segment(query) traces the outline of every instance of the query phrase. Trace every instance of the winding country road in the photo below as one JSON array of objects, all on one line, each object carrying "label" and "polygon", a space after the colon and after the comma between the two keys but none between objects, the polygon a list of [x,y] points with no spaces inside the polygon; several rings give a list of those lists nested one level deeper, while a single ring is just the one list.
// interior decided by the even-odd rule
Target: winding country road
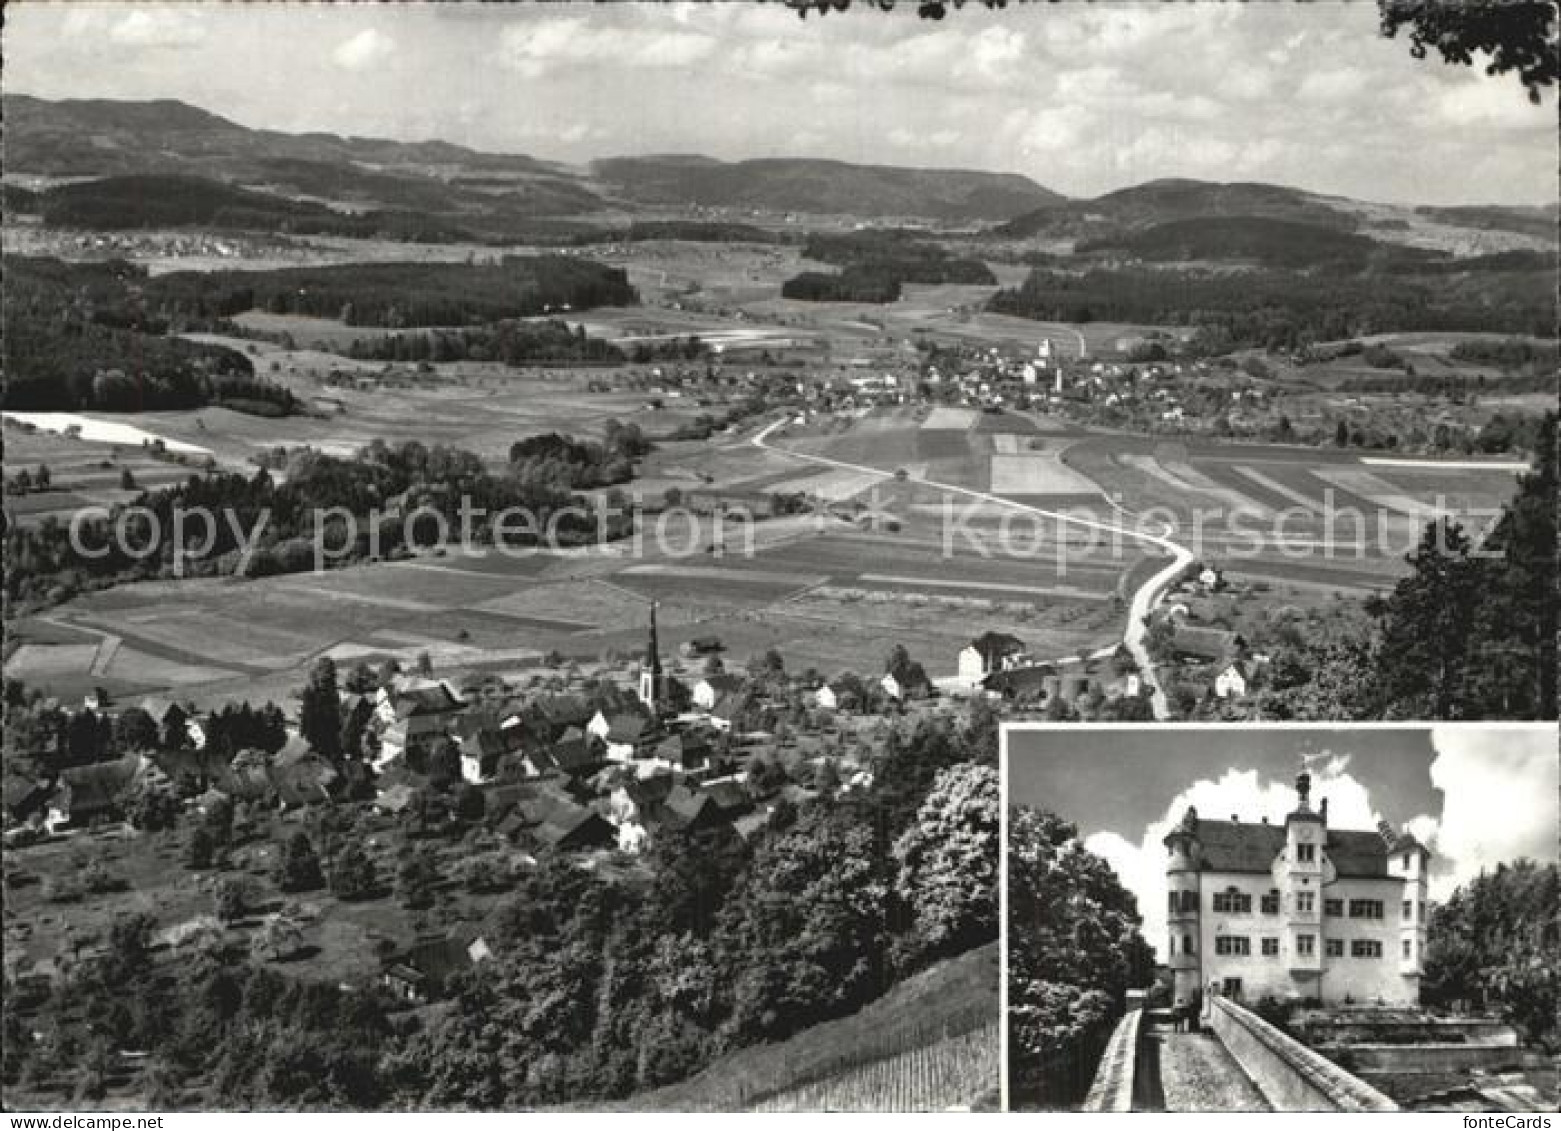
[{"label": "winding country road", "polygon": [[[1143,681],[1149,687],[1155,717],[1162,720],[1170,717],[1168,701],[1144,643],[1147,634],[1145,618],[1168,586],[1194,559],[1192,551],[1162,535],[1151,534],[1113,523],[1045,509],[981,491],[906,474],[905,481],[960,495],[1103,533],[1126,536],[1160,549],[1172,556],[1172,562],[1154,575],[1134,592],[1129,607],[1123,641],[1139,666]],[[772,433],[790,422],[782,417],[751,437],[751,442],[762,450],[829,467],[888,478],[896,478],[896,472],[771,445],[768,441]]]}]

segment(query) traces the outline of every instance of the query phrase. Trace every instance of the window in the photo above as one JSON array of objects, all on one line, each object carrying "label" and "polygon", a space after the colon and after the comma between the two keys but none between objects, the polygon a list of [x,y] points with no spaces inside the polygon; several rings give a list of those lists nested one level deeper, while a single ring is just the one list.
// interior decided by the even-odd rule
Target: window
[{"label": "window", "polygon": [[1358,958],[1382,958],[1382,943],[1378,940],[1366,940],[1359,939],[1351,941],[1351,957]]},{"label": "window", "polygon": [[1169,937],[1168,952],[1169,956],[1174,956],[1176,952],[1176,937],[1173,935]]},{"label": "window", "polygon": [[1172,914],[1179,912],[1179,893],[1175,891],[1168,892],[1168,911]]},{"label": "window", "polygon": [[1265,914],[1278,914],[1280,909],[1280,897],[1278,891],[1272,890],[1261,897],[1261,911]]},{"label": "window", "polygon": [[1196,912],[1198,909],[1198,893],[1191,891],[1183,891],[1181,898],[1181,910],[1185,912]]},{"label": "window", "polygon": [[1216,954],[1223,956],[1249,956],[1251,952],[1250,947],[1250,938],[1243,936],[1233,936],[1221,935],[1216,937]]},{"label": "window", "polygon": [[1413,947],[1412,940],[1406,939],[1402,941],[1402,957],[1406,960],[1412,959],[1413,955]]},{"label": "window", "polygon": [[1251,913],[1252,902],[1251,895],[1239,892],[1234,889],[1228,889],[1224,892],[1216,892],[1213,896],[1213,908],[1214,912],[1235,913]]},{"label": "window", "polygon": [[1402,865],[1405,870],[1409,870],[1411,865],[1411,854],[1407,852],[1403,854],[1402,861]]},{"label": "window", "polygon": [[1349,903],[1349,917],[1353,919],[1358,918],[1380,920],[1384,918],[1384,909],[1382,900],[1360,899],[1351,899]]},{"label": "window", "polygon": [[1404,900],[1401,905],[1401,914],[1402,918],[1405,922],[1409,922],[1413,921],[1413,901],[1409,900]]},{"label": "window", "polygon": [[1333,917],[1342,917],[1344,914],[1344,903],[1342,899],[1324,899],[1324,914]]},{"label": "window", "polygon": [[1298,913],[1308,914],[1312,913],[1314,909],[1314,893],[1310,892],[1298,892],[1296,896],[1296,909]]},{"label": "window", "polygon": [[1344,943],[1342,939],[1325,939],[1325,955],[1330,958],[1340,958],[1344,956]]},{"label": "window", "polygon": [[1277,937],[1264,937],[1261,941],[1261,952],[1264,957],[1275,957],[1279,955],[1279,941]]},{"label": "window", "polygon": [[1184,934],[1183,938],[1182,953],[1185,955],[1193,955],[1195,951],[1191,934]]},{"label": "window", "polygon": [[1315,861],[1315,845],[1310,843],[1297,843],[1297,861],[1304,863],[1311,863]]},{"label": "window", "polygon": [[1301,934],[1297,936],[1297,952],[1300,957],[1313,957],[1315,950],[1315,936],[1310,934]]}]

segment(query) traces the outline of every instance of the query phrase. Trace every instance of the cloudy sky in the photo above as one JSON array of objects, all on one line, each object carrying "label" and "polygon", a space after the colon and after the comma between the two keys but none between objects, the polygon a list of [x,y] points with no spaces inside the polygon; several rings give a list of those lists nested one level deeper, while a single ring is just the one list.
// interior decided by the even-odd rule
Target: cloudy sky
[{"label": "cloudy sky", "polygon": [[1299,760],[1304,757],[1313,777],[1312,803],[1327,797],[1332,827],[1373,829],[1381,818],[1397,829],[1408,829],[1433,851],[1430,897],[1440,900],[1483,868],[1522,857],[1544,861],[1557,860],[1558,762],[1554,727],[1449,726],[1357,729],[1315,727],[1259,729],[1165,727],[1114,731],[1082,727],[1009,733],[1009,802],[1050,809],[1077,825],[1089,849],[1106,858],[1137,897],[1147,940],[1159,950],[1164,940],[1164,837],[1192,804],[1203,819],[1281,822],[1297,803],[1294,785]]},{"label": "cloudy sky", "polygon": [[1556,105],[1531,106],[1515,79],[1411,57],[1406,44],[1380,38],[1371,0],[1301,4],[1035,4],[993,13],[974,5],[938,23],[917,19],[909,0],[888,14],[865,7],[804,20],[780,5],[639,3],[514,5],[88,4],[26,0],[6,6],[5,89],[45,97],[180,98],[251,126],[447,141],[571,161],[628,153],[699,152],[723,158],[796,154],[868,162],[1020,172],[1069,195],[1090,195],[1160,176],[1265,180],[1370,199],[1434,203],[1546,203],[1556,198]]}]

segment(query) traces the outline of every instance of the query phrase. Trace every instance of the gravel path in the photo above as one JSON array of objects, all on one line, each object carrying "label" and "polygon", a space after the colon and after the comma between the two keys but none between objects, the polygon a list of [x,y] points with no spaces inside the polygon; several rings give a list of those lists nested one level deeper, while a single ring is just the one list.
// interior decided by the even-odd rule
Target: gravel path
[{"label": "gravel path", "polygon": [[1267,1111],[1271,1109],[1256,1088],[1214,1036],[1208,1033],[1174,1033],[1162,1031],[1157,1035],[1160,1041],[1159,1056],[1160,1079],[1163,1087],[1165,1111],[1174,1112]]}]

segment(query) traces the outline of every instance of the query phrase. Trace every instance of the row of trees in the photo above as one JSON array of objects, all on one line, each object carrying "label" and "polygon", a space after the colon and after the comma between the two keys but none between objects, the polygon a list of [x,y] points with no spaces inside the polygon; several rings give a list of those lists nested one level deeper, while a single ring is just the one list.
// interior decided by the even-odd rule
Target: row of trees
[{"label": "row of trees", "polygon": [[[578,465],[541,467],[526,461],[494,475],[475,454],[447,446],[375,441],[348,460],[307,449],[290,458],[285,481],[278,483],[265,468],[248,477],[232,472],[211,472],[137,497],[142,513],[125,514],[125,507],[80,522],[76,541],[69,527],[50,516],[35,526],[13,526],[5,531],[6,593],[11,599],[61,601],[83,590],[129,580],[172,576],[174,547],[174,515],[216,515],[211,546],[184,565],[190,574],[223,574],[243,567],[249,577],[301,571],[315,567],[314,518],[340,507],[356,517],[352,524],[338,523],[325,532],[327,546],[342,548],[341,560],[358,560],[436,543],[441,533],[460,531],[462,502],[490,517],[508,508],[523,508],[534,520],[535,530],[508,532],[521,544],[534,544],[557,512],[575,505],[585,509],[561,514],[555,529],[561,541],[595,538],[599,527],[570,488],[582,472]],[[605,448],[601,471],[626,478],[632,470],[622,452],[641,450],[644,442],[635,426],[620,426]],[[630,531],[633,519],[622,505],[606,525],[608,537],[621,537]],[[241,558],[242,540],[258,529],[258,544],[246,562]],[[480,541],[499,536],[483,521],[471,534]]]}]

